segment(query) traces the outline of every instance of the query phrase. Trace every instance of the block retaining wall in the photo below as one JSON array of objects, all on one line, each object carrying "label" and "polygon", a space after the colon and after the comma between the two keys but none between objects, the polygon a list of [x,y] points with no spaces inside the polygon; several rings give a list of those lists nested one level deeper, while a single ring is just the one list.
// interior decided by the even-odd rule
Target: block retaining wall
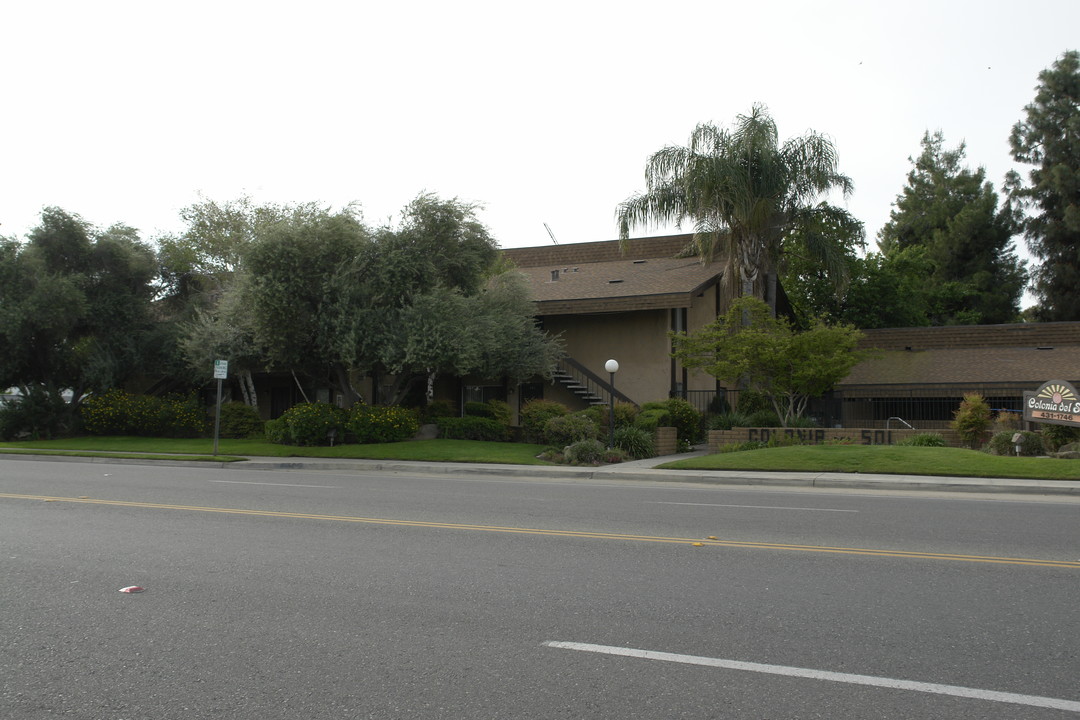
[{"label": "block retaining wall", "polygon": [[[730,430],[713,430],[708,432],[708,447],[710,452],[717,452],[720,446],[755,441],[766,442],[772,438],[796,438],[805,444],[821,444],[845,442],[852,444],[867,445],[890,445],[916,434],[928,432],[924,430],[849,428],[836,429],[828,428],[734,428]],[[942,429],[932,431],[943,435],[946,445],[952,447],[964,447],[956,431]]]},{"label": "block retaining wall", "polygon": [[654,447],[656,455],[660,456],[676,454],[678,450],[677,439],[677,430],[673,427],[657,427],[654,432]]}]

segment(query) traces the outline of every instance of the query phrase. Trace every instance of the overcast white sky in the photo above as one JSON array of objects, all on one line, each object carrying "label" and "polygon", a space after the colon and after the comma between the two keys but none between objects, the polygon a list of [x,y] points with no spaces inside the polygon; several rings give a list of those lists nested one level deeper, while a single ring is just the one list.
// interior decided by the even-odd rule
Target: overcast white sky
[{"label": "overcast white sky", "polygon": [[346,203],[359,200],[369,224],[382,223],[423,190],[481,203],[481,218],[505,248],[549,243],[546,221],[561,244],[616,238],[613,214],[617,203],[643,187],[646,157],[666,144],[684,144],[698,121],[727,125],[757,102],[767,104],[784,139],[812,129],[832,136],[856,191],[847,205],[874,238],[902,187],[924,131],[942,129],[950,147],[966,139],[969,164],[985,166],[996,188],[1011,166],[1007,136],[1034,94],[1038,73],[1068,49],[1080,47],[1080,4],[1077,0],[846,2],[573,2],[298,2],[254,1],[123,2],[8,2],[0,29],[3,111],[0,151],[0,234],[22,238],[37,222],[42,206],[57,205],[103,227],[118,221],[137,227],[145,239],[180,228],[178,210],[203,196],[224,201],[248,194],[257,201]]}]

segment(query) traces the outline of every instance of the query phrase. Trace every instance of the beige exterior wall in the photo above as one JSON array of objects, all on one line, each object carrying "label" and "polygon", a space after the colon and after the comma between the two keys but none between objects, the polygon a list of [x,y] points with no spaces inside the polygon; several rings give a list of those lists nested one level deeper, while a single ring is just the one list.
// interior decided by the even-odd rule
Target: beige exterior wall
[{"label": "beige exterior wall", "polygon": [[[699,296],[693,298],[691,307],[687,310],[687,318],[688,332],[693,333],[714,321],[718,315],[717,304],[717,288],[715,286],[709,288]],[[701,370],[688,370],[687,381],[687,389],[691,391],[711,391],[716,389],[716,379]],[[680,363],[676,371],[681,375],[682,368]]]},{"label": "beige exterior wall", "polygon": [[[666,310],[588,315],[550,316],[544,318],[544,329],[555,336],[561,334],[569,355],[605,381],[610,377],[603,367],[607,360],[613,358],[618,361],[620,368],[615,378],[615,388],[638,404],[667,398],[670,385],[670,341],[667,335],[670,323],[670,313]],[[561,399],[553,393],[553,399]]]},{"label": "beige exterior wall", "polygon": [[[671,389],[672,360],[670,352],[671,309],[613,313],[545,316],[544,329],[551,334],[561,334],[569,355],[605,381],[610,377],[604,368],[607,359],[615,358],[621,367],[615,378],[615,387],[638,404],[666,399]],[[717,296],[715,288],[711,287],[693,299],[687,311],[687,330],[692,333],[716,319]],[[687,376],[687,390],[715,391],[716,380],[704,372],[690,370]],[[579,402],[572,394],[557,386],[545,389],[545,397],[574,406]],[[676,363],[676,380],[681,381],[682,367]]]}]

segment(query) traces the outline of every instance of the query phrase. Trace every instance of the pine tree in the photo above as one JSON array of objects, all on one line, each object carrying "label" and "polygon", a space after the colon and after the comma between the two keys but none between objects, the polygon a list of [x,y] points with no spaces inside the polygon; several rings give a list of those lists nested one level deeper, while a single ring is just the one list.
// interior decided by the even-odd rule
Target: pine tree
[{"label": "pine tree", "polygon": [[1080,53],[1068,50],[1049,68],[1040,73],[1035,100],[1025,108],[1025,118],[1013,127],[1010,139],[1013,158],[1019,162],[1032,165],[1026,185],[1015,171],[1009,173],[1006,181],[1011,201],[1030,213],[1022,222],[1029,249],[1043,263],[1032,272],[1034,293],[1040,299],[1034,316],[1043,321],[1080,321]]},{"label": "pine tree", "polygon": [[1019,303],[1026,280],[1025,264],[1017,258],[1012,236],[1018,230],[1010,205],[999,211],[997,194],[981,166],[974,170],[964,166],[965,146],[962,142],[954,149],[947,149],[942,131],[925,134],[921,142],[923,150],[918,158],[913,158],[907,184],[897,199],[889,221],[879,233],[879,245],[886,257],[915,247],[923,248],[932,268],[928,320],[933,324],[989,324],[1015,322],[1019,317]]}]

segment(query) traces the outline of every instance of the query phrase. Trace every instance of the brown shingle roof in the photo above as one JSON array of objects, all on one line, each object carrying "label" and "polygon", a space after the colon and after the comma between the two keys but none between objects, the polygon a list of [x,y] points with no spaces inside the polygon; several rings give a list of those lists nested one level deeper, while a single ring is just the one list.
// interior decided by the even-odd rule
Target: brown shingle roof
[{"label": "brown shingle roof", "polygon": [[672,257],[686,247],[691,235],[628,240],[625,256],[620,251],[618,241],[512,249],[503,251],[527,277],[539,315],[575,314],[689,307],[693,297],[716,282],[722,274],[722,264],[715,261],[705,266],[695,258],[678,258]]},{"label": "brown shingle roof", "polygon": [[1026,323],[991,325],[894,328],[865,330],[861,347],[885,350],[923,350],[943,348],[1005,347],[1080,346],[1080,322],[1056,322],[1052,323]]},{"label": "brown shingle roof", "polygon": [[576,264],[625,260],[656,258],[672,258],[688,247],[693,236],[689,234],[629,239],[621,247],[618,240],[568,244],[569,245],[549,245],[503,249],[502,254],[520,268]]},{"label": "brown shingle roof", "polygon": [[1019,385],[1031,385],[1032,391],[1049,379],[1059,379],[1075,383],[1080,377],[1080,346],[1063,346],[1041,351],[1033,347],[963,348],[882,352],[879,357],[869,359],[861,363],[837,386],[837,390],[849,390],[857,387],[892,385],[973,385],[992,383],[1009,383]]}]

